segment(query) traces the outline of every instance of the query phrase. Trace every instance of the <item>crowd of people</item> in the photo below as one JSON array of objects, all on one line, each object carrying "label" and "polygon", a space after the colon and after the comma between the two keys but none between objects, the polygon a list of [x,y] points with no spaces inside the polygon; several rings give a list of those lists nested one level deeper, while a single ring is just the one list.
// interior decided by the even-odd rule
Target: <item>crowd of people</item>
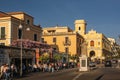
[{"label": "crowd of people", "polygon": [[72,63],[67,64],[69,63],[63,63],[59,62],[61,63],[46,63],[38,64],[34,64],[32,68],[31,69],[28,70],[32,71],[30,70],[32,69],[33,72],[52,72],[62,70],[62,69],[73,68],[76,66],[74,65],[76,64]]},{"label": "crowd of people", "polygon": [[13,77],[16,76],[17,70],[16,66],[13,64],[10,65],[10,66],[7,64],[3,64],[0,69],[0,79],[8,80],[8,79]]},{"label": "crowd of people", "polygon": [[[77,65],[74,63],[66,63],[58,62],[56,63],[42,63],[32,64],[34,65],[30,64],[26,64],[28,65],[23,64],[22,66],[22,70],[23,74],[24,75],[31,72],[53,72],[58,71],[63,69],[72,68],[73,68]],[[7,64],[3,64],[0,68],[0,78],[5,80],[9,80],[9,78],[14,78],[20,75],[20,67],[19,67],[14,64],[9,65]]]}]

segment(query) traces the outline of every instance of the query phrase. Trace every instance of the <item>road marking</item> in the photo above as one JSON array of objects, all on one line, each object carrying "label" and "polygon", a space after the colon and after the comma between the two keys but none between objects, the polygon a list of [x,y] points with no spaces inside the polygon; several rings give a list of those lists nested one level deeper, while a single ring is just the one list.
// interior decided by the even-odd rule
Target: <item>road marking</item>
[{"label": "road marking", "polygon": [[78,78],[83,74],[81,73],[80,73],[75,77],[72,79],[75,80]]}]

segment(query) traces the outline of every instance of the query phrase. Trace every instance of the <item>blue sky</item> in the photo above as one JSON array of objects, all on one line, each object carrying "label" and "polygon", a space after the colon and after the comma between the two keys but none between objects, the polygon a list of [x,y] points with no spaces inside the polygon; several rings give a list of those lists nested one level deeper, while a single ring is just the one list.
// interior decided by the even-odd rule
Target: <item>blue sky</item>
[{"label": "blue sky", "polygon": [[110,37],[115,38],[117,39],[119,34],[120,34],[120,0],[0,0],[0,10],[4,12],[9,12],[22,11],[27,13],[34,17],[34,22],[36,25],[39,24],[43,27],[56,26],[56,25],[63,26],[68,26],[72,29],[74,29],[74,21],[77,19],[83,19],[87,21],[87,31],[91,30],[92,29],[96,30],[98,33],[102,33],[105,34],[106,37]]}]

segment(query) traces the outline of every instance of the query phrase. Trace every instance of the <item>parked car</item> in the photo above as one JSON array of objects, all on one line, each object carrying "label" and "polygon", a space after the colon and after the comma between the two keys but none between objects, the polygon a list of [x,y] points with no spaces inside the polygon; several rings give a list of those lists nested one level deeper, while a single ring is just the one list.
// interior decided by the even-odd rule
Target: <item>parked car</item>
[{"label": "parked car", "polygon": [[117,60],[113,59],[112,62],[113,64],[117,64],[119,62]]},{"label": "parked car", "polygon": [[96,63],[94,62],[90,62],[89,65],[89,67],[96,67]]},{"label": "parked car", "polygon": [[104,63],[105,67],[112,67],[112,63],[111,60],[105,61],[105,65]]}]

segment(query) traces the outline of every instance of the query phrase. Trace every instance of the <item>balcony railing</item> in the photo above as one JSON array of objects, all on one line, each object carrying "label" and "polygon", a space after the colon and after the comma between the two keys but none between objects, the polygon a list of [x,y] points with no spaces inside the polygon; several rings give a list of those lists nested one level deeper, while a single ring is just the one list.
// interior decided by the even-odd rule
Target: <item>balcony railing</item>
[{"label": "balcony railing", "polygon": [[71,45],[71,41],[69,40],[65,42],[63,42],[64,46],[70,46]]},{"label": "balcony railing", "polygon": [[41,34],[44,36],[55,35],[66,35],[77,34],[74,32],[57,32],[53,33],[45,33]]}]

